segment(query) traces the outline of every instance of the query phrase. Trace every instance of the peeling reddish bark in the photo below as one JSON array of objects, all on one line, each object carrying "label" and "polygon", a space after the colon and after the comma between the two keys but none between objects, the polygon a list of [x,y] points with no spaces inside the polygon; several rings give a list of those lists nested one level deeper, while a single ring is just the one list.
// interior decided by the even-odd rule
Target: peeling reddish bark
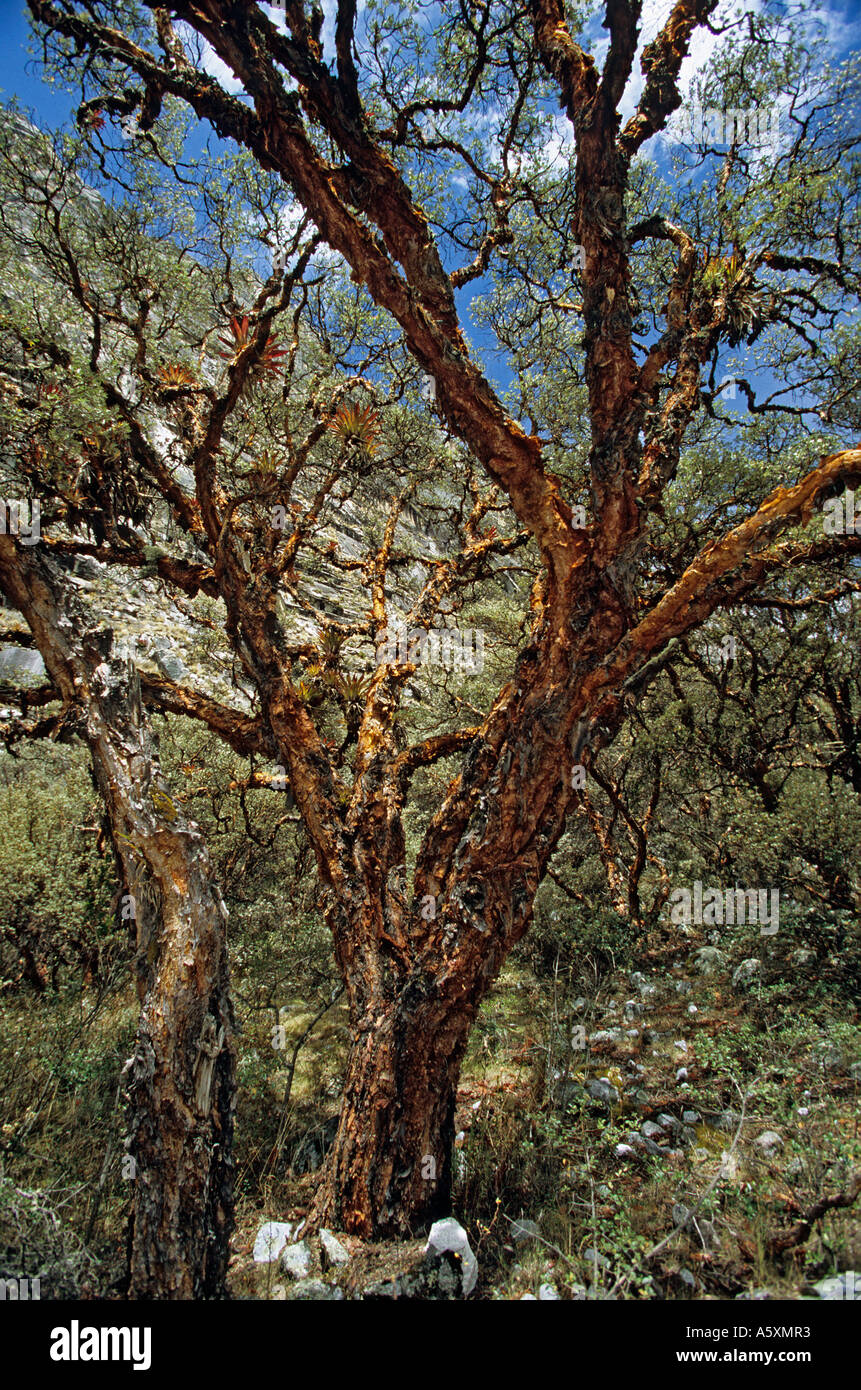
[{"label": "peeling reddish bark", "polygon": [[90,749],[95,775],[108,813],[115,849],[136,931],[138,983],[143,1005],[135,1051],[126,1068],[129,1130],[127,1148],[136,1165],[129,1236],[129,1293],[136,1298],[186,1299],[223,1296],[233,1214],[232,1134],[235,1081],[235,1060],[226,945],[226,910],[213,878],[208,854],[194,825],[186,822],[163,786],[133,667],[111,657],[112,635],[109,630],[89,630],[51,561],[0,535],[0,587],[27,620],[56,689]]}]

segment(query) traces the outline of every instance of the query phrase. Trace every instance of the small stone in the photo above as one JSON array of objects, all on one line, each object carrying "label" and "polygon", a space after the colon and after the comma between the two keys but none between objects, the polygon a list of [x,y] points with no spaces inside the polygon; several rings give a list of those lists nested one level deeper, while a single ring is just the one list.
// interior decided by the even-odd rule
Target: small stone
[{"label": "small stone", "polygon": [[432,1255],[450,1251],[460,1257],[462,1264],[462,1277],[463,1295],[468,1296],[475,1287],[478,1275],[478,1266],[476,1258],[471,1249],[466,1231],[455,1218],[451,1217],[437,1221],[432,1225],[425,1248],[425,1253]]},{"label": "small stone", "polygon": [[792,953],[790,957],[791,963],[797,968],[804,969],[812,967],[816,963],[817,959],[816,952],[805,948],[799,948]]},{"label": "small stone", "polygon": [[732,984],[734,988],[739,989],[747,988],[761,975],[762,963],[758,958],[748,958],[737,967],[732,976]]},{"label": "small stone", "polygon": [[663,1131],[661,1125],[651,1121],[646,1121],[643,1125],[641,1131],[643,1137],[647,1139],[656,1140],[663,1137]]},{"label": "small stone", "polygon": [[675,1130],[681,1128],[680,1122],[676,1117],[666,1113],[660,1113],[657,1118],[657,1123],[665,1130]]},{"label": "small stone", "polygon": [[533,1293],[529,1292],[526,1292],[521,1295],[520,1301],[538,1301]]},{"label": "small stone", "polygon": [[754,1141],[754,1146],[760,1150],[764,1155],[769,1156],[777,1152],[783,1145],[783,1138],[775,1131],[767,1130],[758,1136]]},{"label": "small stone", "polygon": [[624,1143],[620,1143],[615,1146],[615,1153],[617,1157],[623,1158],[634,1157],[635,1155],[635,1150],[628,1144]]},{"label": "small stone", "polygon": [[687,1067],[679,1067],[676,1072],[676,1079],[677,1083],[687,1081],[689,1073]]},{"label": "small stone", "polygon": [[296,1281],[301,1281],[308,1277],[311,1267],[311,1252],[306,1242],[303,1240],[285,1247],[281,1254],[279,1263],[281,1271]]},{"label": "small stone", "polygon": [[700,1122],[701,1120],[700,1114],[694,1110],[687,1109],[683,1111],[683,1121],[685,1124],[694,1125]]},{"label": "small stone", "polygon": [[320,1241],[322,1262],[324,1270],[345,1265],[349,1262],[350,1257],[349,1253],[343,1245],[329,1229],[320,1229]]},{"label": "small stone", "polygon": [[38,651],[21,649],[16,647],[5,647],[0,650],[0,676],[13,678],[21,676],[31,676],[40,677],[44,675],[46,671],[42,657]]},{"label": "small stone", "polygon": [[683,1053],[687,1053],[688,1049],[688,1043],[684,1040],[676,1040],[673,1044],[675,1049]]},{"label": "small stone", "polygon": [[587,1273],[586,1277],[591,1284],[595,1284],[598,1279],[598,1272],[609,1268],[609,1264],[608,1260],[592,1247],[583,1251],[582,1257],[586,1264],[587,1269]]},{"label": "small stone", "polygon": [[604,1079],[590,1081],[587,1086],[588,1094],[592,1099],[608,1105],[613,1105],[619,1102],[619,1092],[612,1084]]},{"label": "small stone", "polygon": [[609,1043],[613,1043],[620,1040],[621,1035],[620,1030],[614,1028],[607,1030],[600,1030],[591,1035],[589,1039],[590,1045]]},{"label": "small stone", "polygon": [[842,1070],[844,1063],[844,1058],[840,1051],[829,1040],[824,1040],[815,1045],[812,1051],[811,1058],[813,1065],[825,1071],[836,1072]]},{"label": "small stone", "polygon": [[554,1286],[548,1283],[542,1283],[539,1288],[538,1297],[538,1301],[560,1301],[560,1296]]},{"label": "small stone", "polygon": [[699,1011],[695,1004],[691,1003],[688,1007],[688,1015],[696,1015]]},{"label": "small stone", "polygon": [[684,1268],[679,1271],[679,1276],[682,1282],[687,1286],[693,1289],[696,1287],[696,1281],[694,1275],[690,1270]]},{"label": "small stone", "polygon": [[259,1228],[255,1241],[253,1251],[253,1260],[258,1263],[271,1263],[278,1259],[281,1252],[291,1239],[293,1228],[292,1224],[279,1222],[266,1222]]},{"label": "small stone", "polygon": [[692,964],[697,973],[704,977],[709,977],[723,972],[727,966],[727,958],[725,954],[713,946],[705,946],[695,952]]},{"label": "small stone", "polygon": [[643,1016],[644,1011],[644,1007],[642,1003],[633,999],[625,1001],[624,1008],[624,1012],[627,1017],[632,1018],[638,1018]]},{"label": "small stone", "polygon": [[854,1271],[847,1271],[841,1274],[824,1278],[812,1286],[821,1299],[832,1300],[843,1300],[856,1301],[861,1300],[861,1274]]}]

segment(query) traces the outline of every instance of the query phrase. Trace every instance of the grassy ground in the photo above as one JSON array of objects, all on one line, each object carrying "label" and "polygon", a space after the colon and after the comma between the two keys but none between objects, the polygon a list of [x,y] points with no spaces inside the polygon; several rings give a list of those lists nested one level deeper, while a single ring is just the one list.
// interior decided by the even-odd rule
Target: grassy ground
[{"label": "grassy ground", "polygon": [[[821,1276],[861,1266],[858,1206],[826,1210],[781,1251],[778,1245],[818,1203],[845,1191],[861,1165],[859,1122],[861,1035],[857,1010],[840,990],[840,962],[820,955],[799,966],[794,941],[757,942],[762,967],[748,987],[733,984],[731,974],[752,946],[733,942],[715,974],[699,974],[695,953],[705,938],[656,935],[614,968],[535,972],[526,955],[510,964],[482,1009],[470,1043],[458,1099],[454,1213],[466,1227],[480,1267],[478,1297],[513,1299],[551,1282],[562,1297],[728,1298],[760,1289],[797,1299]],[[16,1259],[48,1262],[43,1294],[108,1295],[120,1271],[128,1186],[123,1180],[117,1081],[133,1042],[136,1008],[131,990],[117,982],[106,994],[8,995],[0,1005],[1,1137],[0,1246],[10,1270]],[[288,1103],[284,1104],[294,1046],[305,1035],[315,1012],[297,997],[281,1013],[283,1047],[273,1048],[273,1019],[261,1013],[240,1021],[240,1094],[237,1118],[237,1224],[230,1287],[237,1298],[283,1297],[276,1271],[252,1265],[251,1247],[261,1221],[301,1219],[313,1195],[319,1161],[331,1135],[347,1043],[346,1015],[339,1002],[314,1026],[296,1053]],[[352,1242],[356,1270],[380,1279],[405,1251]],[[514,1242],[511,1223],[520,1217],[536,1221],[541,1237]],[[780,1137],[772,1148],[755,1143],[768,1130]],[[643,1125],[654,1128],[651,1151],[644,1143]]]}]

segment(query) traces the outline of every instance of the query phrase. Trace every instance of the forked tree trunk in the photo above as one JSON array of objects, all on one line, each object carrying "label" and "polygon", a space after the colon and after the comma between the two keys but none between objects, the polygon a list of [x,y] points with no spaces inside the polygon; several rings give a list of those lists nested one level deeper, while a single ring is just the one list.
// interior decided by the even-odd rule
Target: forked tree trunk
[{"label": "forked tree trunk", "polygon": [[[403,863],[404,847],[399,820],[378,816],[373,838],[356,838],[350,852],[362,882],[334,898],[331,915],[338,961],[350,997],[354,1042],[347,1068],[338,1130],[311,1219],[365,1235],[418,1235],[437,1217],[450,1214],[455,1102],[461,1066],[475,1016],[512,950],[527,929],[541,877],[564,829],[569,798],[564,771],[572,755],[561,735],[557,693],[552,689],[523,715],[517,707],[518,691],[512,686],[509,703],[496,722],[497,736],[478,745],[459,784],[466,805],[477,813],[452,819],[444,810],[429,829],[417,861],[411,894],[404,873],[382,873],[379,864]],[[385,783],[369,779],[370,793],[389,805]],[[487,788],[499,788],[497,797],[483,794]]]},{"label": "forked tree trunk", "polygon": [[112,632],[89,630],[52,562],[0,535],[0,587],[27,619],[54,685],[90,749],[95,776],[105,802],[124,887],[122,918],[133,921],[136,933],[138,989],[143,1005],[136,1048],[126,1067],[130,1132],[123,1176],[132,1178],[133,1206],[129,1229],[129,1292],[131,1297],[169,1299],[213,1297],[223,1293],[232,1225],[232,1141],[235,1071],[226,941],[226,910],[213,879],[208,853],[195,827],[184,820],[161,781],[150,726],[141,705],[139,681],[132,665],[111,657]]}]

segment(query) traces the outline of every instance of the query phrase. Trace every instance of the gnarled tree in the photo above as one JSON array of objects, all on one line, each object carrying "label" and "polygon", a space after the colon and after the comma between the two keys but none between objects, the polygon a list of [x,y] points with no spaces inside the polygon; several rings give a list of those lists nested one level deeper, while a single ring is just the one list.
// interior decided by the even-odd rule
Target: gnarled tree
[{"label": "gnarled tree", "polygon": [[[783,12],[766,8],[722,28],[728,40],[698,96],[738,110],[778,92],[788,124],[773,156],[681,138],[683,170],[646,160],[646,142],[666,135],[682,101],[680,74],[697,27],[715,26],[716,0],[677,0],[641,58],[644,83],[630,119],[619,114],[639,51],[637,0],[609,0],[603,66],[585,50],[561,0],[466,0],[425,26],[418,4],[381,5],[358,29],[356,0],[339,0],[332,34],[296,0],[275,13],[245,0],[143,5],[29,0],[49,64],[83,82],[78,118],[96,170],[128,182],[169,166],[178,174],[169,242],[195,223],[179,207],[213,219],[218,256],[187,257],[187,326],[154,261],[122,267],[118,249],[82,274],[85,252],[66,235],[58,187],[41,198],[39,246],[80,332],[75,350],[44,314],[19,333],[52,381],[83,370],[105,421],[67,452],[70,467],[87,455],[86,484],[51,481],[32,443],[19,460],[33,490],[52,495],[46,547],[153,574],[175,591],[219,600],[247,710],[165,680],[156,693],[164,709],[183,709],[240,744],[256,736],[282,767],[314,850],[354,1033],[338,1129],[314,1215],[353,1232],[412,1231],[447,1208],[458,1070],[477,1009],[523,932],[569,816],[587,812],[575,772],[611,742],[658,670],[667,647],[795,566],[816,566],[829,583],[858,550],[851,537],[804,536],[822,500],[861,479],[861,449],[852,445],[855,344],[843,315],[857,289],[858,198],[841,183],[841,167],[857,159],[857,132],[842,123],[840,99],[855,89],[852,69],[823,75]],[[422,671],[385,643],[396,620],[423,631],[502,582],[525,627],[499,643],[499,683],[476,703],[452,694],[445,724],[403,737]],[[241,234],[259,240],[239,276],[238,230],[181,146],[176,123],[190,114],[240,151],[235,177],[257,200]],[[130,480],[188,544],[146,545],[118,484]],[[417,831],[409,805],[410,786],[437,763],[452,775]],[[325,526],[359,505],[376,512],[357,548],[319,539]],[[363,596],[354,612],[323,604],[308,584],[309,565]],[[487,343],[506,354],[510,390],[494,390],[477,359]],[[423,553],[403,539],[408,507],[425,520]],[[732,370],[744,410],[723,409],[718,379]],[[290,631],[296,613],[314,617],[316,638]],[[87,507],[100,518],[93,543],[81,540]],[[481,291],[465,328],[461,289]],[[168,448],[152,435],[154,416],[170,422]],[[697,492],[697,469],[711,474],[711,505]],[[260,241],[281,253],[262,271]],[[218,323],[227,352],[214,371]],[[345,650],[359,667],[350,676],[338,662]]]},{"label": "gnarled tree", "polygon": [[2,534],[0,538],[0,590],[28,621],[52,681],[51,695],[63,704],[62,720],[73,723],[90,749],[96,781],[105,803],[123,889],[123,917],[134,924],[141,1016],[136,1046],[125,1073],[130,1125],[126,1148],[134,1166],[134,1200],[129,1232],[129,1292],[134,1298],[212,1298],[223,1294],[233,1213],[232,1142],[235,1072],[232,1007],[229,994],[225,907],[212,876],[207,851],[193,825],[182,819],[162,781],[134,666],[114,654],[111,629],[87,629],[84,615],[54,561]]}]

